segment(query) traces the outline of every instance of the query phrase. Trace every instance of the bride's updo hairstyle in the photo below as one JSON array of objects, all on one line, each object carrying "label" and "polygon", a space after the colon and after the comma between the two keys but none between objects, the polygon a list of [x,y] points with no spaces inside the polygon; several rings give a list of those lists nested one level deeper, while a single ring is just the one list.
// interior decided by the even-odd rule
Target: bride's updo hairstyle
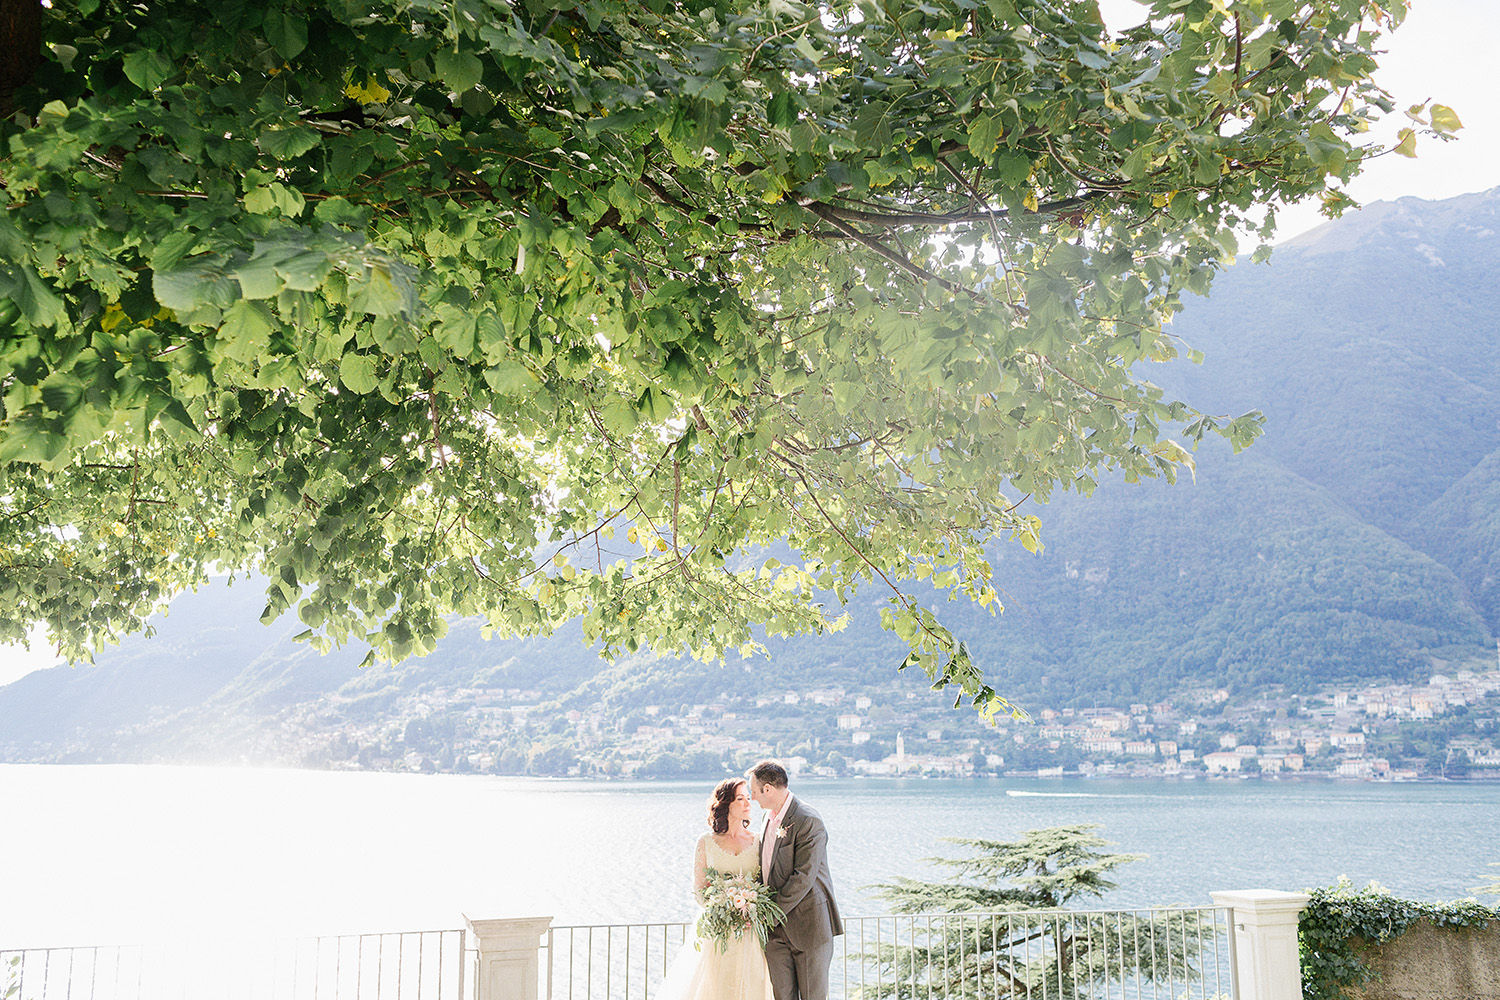
[{"label": "bride's updo hairstyle", "polygon": [[745,779],[736,777],[723,780],[715,787],[708,801],[708,825],[714,834],[724,834],[728,832],[729,826],[728,811],[737,796],[739,787],[745,783]]}]

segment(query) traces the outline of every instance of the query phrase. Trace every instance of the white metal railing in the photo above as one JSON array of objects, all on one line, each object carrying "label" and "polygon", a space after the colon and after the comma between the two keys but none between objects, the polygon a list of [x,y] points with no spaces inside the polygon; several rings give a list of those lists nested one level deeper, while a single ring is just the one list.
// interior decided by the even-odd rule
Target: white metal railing
[{"label": "white metal railing", "polygon": [[[830,967],[832,1000],[1238,1000],[1233,909],[1218,907],[894,915],[848,918]],[[475,938],[461,929],[315,937],[283,942],[0,950],[0,998],[7,1000],[444,1000],[483,1000]],[[671,965],[695,939],[688,923],[552,926],[529,946],[542,974],[536,980],[540,1000],[652,1000]]]},{"label": "white metal railing", "polygon": [[321,936],[282,941],[221,940],[163,945],[38,948],[0,951],[0,997],[9,1000],[321,1000],[474,1000],[474,957],[463,929]]},{"label": "white metal railing", "polygon": [[620,997],[630,1000],[649,1000],[671,964],[685,946],[691,949],[692,927],[686,923],[557,926],[548,929],[542,954],[541,1000],[587,1000]]},{"label": "white metal railing", "polygon": [[[980,998],[1046,1000],[1237,1000],[1235,939],[1228,907],[1171,908],[1123,910],[1062,910],[858,917],[845,919],[845,934],[835,942],[830,988],[830,1000],[976,1000]],[[651,1000],[672,962],[694,938],[687,923],[649,924],[560,926],[546,932],[541,957],[540,996],[545,1000]]]}]

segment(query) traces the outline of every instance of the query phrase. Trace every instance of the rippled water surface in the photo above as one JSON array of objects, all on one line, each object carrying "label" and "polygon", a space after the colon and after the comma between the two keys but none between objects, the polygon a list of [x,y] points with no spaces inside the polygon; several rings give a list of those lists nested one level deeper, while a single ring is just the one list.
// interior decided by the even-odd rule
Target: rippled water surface
[{"label": "rippled water surface", "polygon": [[[0,859],[0,947],[130,942],[185,935],[236,932],[281,935],[453,927],[469,916],[553,915],[559,923],[636,922],[686,919],[692,909],[687,889],[692,844],[704,824],[704,800],[711,783],[587,783],[486,777],[163,767],[57,767],[0,765]],[[1029,828],[1091,821],[1120,850],[1149,856],[1124,867],[1104,905],[1208,904],[1211,889],[1296,889],[1330,883],[1342,873],[1361,883],[1374,879],[1408,898],[1455,899],[1496,871],[1486,863],[1500,861],[1500,783],[1379,785],[1306,782],[1188,782],[1062,779],[971,781],[805,781],[794,788],[823,815],[829,831],[831,866],[843,909],[852,915],[887,911],[868,886],[897,877],[935,874],[922,859],[945,849],[940,837],[1010,838]]]}]

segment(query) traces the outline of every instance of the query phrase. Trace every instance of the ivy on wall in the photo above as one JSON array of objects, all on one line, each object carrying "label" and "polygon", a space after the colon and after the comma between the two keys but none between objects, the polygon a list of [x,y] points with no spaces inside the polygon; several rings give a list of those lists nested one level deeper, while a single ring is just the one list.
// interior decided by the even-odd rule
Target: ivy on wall
[{"label": "ivy on wall", "polygon": [[1375,881],[1359,890],[1344,876],[1334,886],[1309,889],[1310,902],[1299,918],[1299,944],[1304,1000],[1340,1000],[1348,987],[1359,986],[1378,978],[1378,973],[1366,963],[1356,947],[1357,939],[1382,946],[1404,934],[1414,923],[1425,918],[1438,927],[1484,927],[1492,920],[1500,919],[1500,910],[1469,899],[1443,903],[1421,902],[1396,898]]}]

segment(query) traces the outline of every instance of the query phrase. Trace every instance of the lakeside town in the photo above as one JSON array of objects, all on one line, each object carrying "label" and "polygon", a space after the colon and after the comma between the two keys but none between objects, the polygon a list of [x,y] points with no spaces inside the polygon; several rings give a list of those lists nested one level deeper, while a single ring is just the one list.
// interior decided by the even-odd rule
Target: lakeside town
[{"label": "lakeside town", "polygon": [[240,750],[248,762],[331,768],[631,779],[710,776],[739,770],[757,758],[776,755],[797,773],[823,777],[1035,777],[1088,776],[1280,780],[1299,777],[1349,780],[1500,779],[1500,669],[1433,674],[1426,682],[1334,687],[1301,695],[1274,691],[1239,697],[1224,688],[1192,691],[1159,703],[1034,709],[1029,720],[1002,718],[993,726],[931,697],[924,687],[896,681],[854,693],[835,687],[780,692],[694,705],[566,708],[521,689],[430,690],[392,704],[376,719],[361,719],[335,696],[290,710]]}]

